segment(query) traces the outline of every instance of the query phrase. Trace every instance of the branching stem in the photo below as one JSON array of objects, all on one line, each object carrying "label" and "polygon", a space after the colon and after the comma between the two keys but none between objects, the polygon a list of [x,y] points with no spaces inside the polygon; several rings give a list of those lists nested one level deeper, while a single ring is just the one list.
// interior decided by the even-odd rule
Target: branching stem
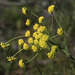
[{"label": "branching stem", "polygon": [[24,49],[19,50],[17,53],[16,53],[12,56],[14,57]]},{"label": "branching stem", "polygon": [[16,39],[23,37],[26,37],[23,35],[21,36],[15,37],[11,39],[4,44],[6,44]]},{"label": "branching stem", "polygon": [[38,54],[37,52],[35,56],[32,57],[34,58],[32,58],[26,62],[24,63],[28,63],[35,59]]}]

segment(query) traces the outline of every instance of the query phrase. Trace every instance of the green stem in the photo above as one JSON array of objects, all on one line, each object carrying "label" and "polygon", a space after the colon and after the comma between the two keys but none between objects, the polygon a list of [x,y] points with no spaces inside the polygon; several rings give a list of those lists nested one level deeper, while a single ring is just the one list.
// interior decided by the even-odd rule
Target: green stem
[{"label": "green stem", "polygon": [[40,74],[41,75],[42,75],[42,73],[39,67],[39,64],[38,66],[36,59],[35,62],[38,70]]},{"label": "green stem", "polygon": [[53,13],[52,16],[52,24],[50,29],[50,33],[51,33],[53,26]]},{"label": "green stem", "polygon": [[43,22],[42,21],[42,25],[46,27],[46,34],[48,32],[47,28]]},{"label": "green stem", "polygon": [[31,12],[31,14],[38,18],[39,18],[35,13]]},{"label": "green stem", "polygon": [[6,44],[18,38],[25,37],[24,35],[22,36],[15,37],[11,39],[4,44]]},{"label": "green stem", "polygon": [[[31,12],[31,14],[38,18],[39,18],[35,13]],[[43,22],[41,23],[45,26]]]},{"label": "green stem", "polygon": [[62,28],[60,24],[55,15],[55,14],[54,12],[54,17],[56,21],[57,22],[59,27]]},{"label": "green stem", "polygon": [[12,56],[14,57],[24,49],[19,50],[17,53],[16,53]]},{"label": "green stem", "polygon": [[[35,13],[31,12],[31,14],[38,18],[39,18]],[[43,22],[41,23],[45,26]]]},{"label": "green stem", "polygon": [[47,49],[50,51],[49,45],[48,47],[47,45]]},{"label": "green stem", "polygon": [[29,63],[31,61],[35,59],[38,54],[37,52],[36,55],[31,59],[24,63]]},{"label": "green stem", "polygon": [[45,25],[42,21],[42,25],[45,26]]},{"label": "green stem", "polygon": [[50,37],[50,39],[52,39],[58,36],[58,33],[57,35]]}]

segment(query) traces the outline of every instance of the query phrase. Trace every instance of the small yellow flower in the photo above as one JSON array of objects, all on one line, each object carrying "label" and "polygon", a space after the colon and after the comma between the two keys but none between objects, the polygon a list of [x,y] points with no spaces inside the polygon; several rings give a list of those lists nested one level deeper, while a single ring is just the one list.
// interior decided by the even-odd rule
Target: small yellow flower
[{"label": "small yellow flower", "polygon": [[2,44],[0,44],[3,49],[4,49],[9,46],[10,46],[10,44],[6,44],[2,42],[0,43]]},{"label": "small yellow flower", "polygon": [[28,26],[31,24],[31,20],[29,19],[28,18],[25,24]]},{"label": "small yellow flower", "polygon": [[35,39],[38,39],[38,35],[36,31],[35,33],[34,31],[33,36]]},{"label": "small yellow flower", "polygon": [[49,37],[49,35],[45,34],[44,34],[41,39],[44,41],[48,41]]},{"label": "small yellow flower", "polygon": [[39,45],[37,44],[39,43],[37,39],[35,39],[34,42],[35,45]]},{"label": "small yellow flower", "polygon": [[51,14],[53,12],[55,5],[52,5],[48,7],[48,12]]},{"label": "small yellow flower", "polygon": [[28,43],[31,44],[33,43],[33,38],[31,36],[28,40]]},{"label": "small yellow flower", "polygon": [[52,59],[54,57],[55,53],[51,52],[48,52],[47,54],[48,58]]},{"label": "small yellow flower", "polygon": [[36,23],[35,24],[33,27],[34,30],[37,30],[39,25]]},{"label": "small yellow flower", "polygon": [[42,15],[41,18],[40,16],[38,20],[40,24],[41,22],[42,24],[42,21],[44,18]]},{"label": "small yellow flower", "polygon": [[39,46],[43,48],[47,48],[47,43],[41,39],[40,38],[39,45]]},{"label": "small yellow flower", "polygon": [[34,32],[33,35],[33,37],[37,36],[37,32]]},{"label": "small yellow flower", "polygon": [[6,46],[2,41],[1,44],[0,44],[3,49],[7,48],[6,47]]},{"label": "small yellow flower", "polygon": [[28,50],[29,47],[28,44],[24,43],[23,45],[23,49],[26,50]]},{"label": "small yellow flower", "polygon": [[23,39],[19,39],[18,42],[19,45],[22,45],[24,43]]},{"label": "small yellow flower", "polygon": [[29,37],[30,35],[30,31],[28,29],[25,34],[25,37]]},{"label": "small yellow flower", "polygon": [[39,32],[43,32],[47,29],[46,28],[45,26],[40,26],[37,31],[39,34]]},{"label": "small yellow flower", "polygon": [[54,45],[51,47],[51,51],[53,52],[57,52],[56,51],[58,48],[58,46]]},{"label": "small yellow flower", "polygon": [[38,34],[38,38],[42,38],[43,37],[43,33],[39,32]]},{"label": "small yellow flower", "polygon": [[25,64],[23,63],[23,59],[19,60],[19,65],[21,68],[25,68]]},{"label": "small yellow flower", "polygon": [[58,46],[54,45],[51,47],[51,52],[48,52],[47,54],[48,58],[52,59],[55,55],[57,50],[58,50]]},{"label": "small yellow flower", "polygon": [[39,32],[38,34],[38,32],[34,32],[33,35],[33,36],[35,39],[39,39],[42,38],[43,34],[44,33]]},{"label": "small yellow flower", "polygon": [[27,8],[26,7],[22,7],[22,13],[26,15],[27,13]]},{"label": "small yellow flower", "polygon": [[34,45],[32,45],[32,48],[33,52],[37,52],[37,47]]},{"label": "small yellow flower", "polygon": [[12,56],[11,57],[7,57],[8,61],[12,62],[17,59]]},{"label": "small yellow flower", "polygon": [[62,28],[58,28],[57,30],[57,34],[61,36],[61,35],[65,34],[64,33]]}]

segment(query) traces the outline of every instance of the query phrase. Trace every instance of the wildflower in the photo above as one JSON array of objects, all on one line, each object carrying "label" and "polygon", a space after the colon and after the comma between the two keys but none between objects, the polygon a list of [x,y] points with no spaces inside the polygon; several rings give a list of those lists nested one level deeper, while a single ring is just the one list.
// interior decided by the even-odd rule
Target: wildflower
[{"label": "wildflower", "polygon": [[34,32],[33,35],[34,38],[38,39],[38,35],[37,32]]},{"label": "wildflower", "polygon": [[0,43],[2,44],[0,44],[3,49],[4,49],[10,45],[11,44],[6,44],[2,42]]},{"label": "wildflower", "polygon": [[34,42],[35,45],[39,45],[37,44],[39,43],[37,39],[35,39]]},{"label": "wildflower", "polygon": [[62,28],[58,28],[57,30],[57,34],[61,36],[62,34],[63,36],[63,32],[64,33]]},{"label": "wildflower", "polygon": [[19,39],[18,42],[19,45],[22,45],[24,43],[23,39]]},{"label": "wildflower", "polygon": [[42,24],[42,21],[44,18],[42,15],[41,18],[40,16],[38,20],[40,24],[41,22]]},{"label": "wildflower", "polygon": [[40,33],[34,32],[33,35],[34,38],[37,39],[42,38],[43,34],[44,33],[38,32]]},{"label": "wildflower", "polygon": [[54,45],[51,47],[51,51],[53,52],[57,52],[56,51],[58,48],[58,46]]},{"label": "wildflower", "polygon": [[48,7],[48,12],[51,14],[53,12],[55,5],[52,5]]},{"label": "wildflower", "polygon": [[33,27],[34,30],[37,30],[39,25],[36,23],[35,24]]},{"label": "wildflower", "polygon": [[46,28],[45,26],[40,26],[37,31],[39,34],[39,32],[43,32],[47,29]]},{"label": "wildflower", "polygon": [[16,57],[15,59],[12,55],[11,57],[7,57],[8,61],[12,62],[12,61],[16,60]]},{"label": "wildflower", "polygon": [[43,48],[47,48],[47,43],[41,39],[40,38],[39,45],[39,46]]},{"label": "wildflower", "polygon": [[37,36],[37,32],[34,32],[33,35],[33,37]]},{"label": "wildflower", "polygon": [[37,47],[34,45],[32,45],[32,48],[33,52],[37,52]]},{"label": "wildflower", "polygon": [[22,13],[26,15],[27,13],[27,8],[26,7],[22,7]]},{"label": "wildflower", "polygon": [[28,40],[28,43],[31,44],[33,43],[33,38],[31,36]]},{"label": "wildflower", "polygon": [[39,32],[38,34],[38,38],[42,38],[43,34],[44,33]]},{"label": "wildflower", "polygon": [[49,35],[44,34],[41,39],[44,41],[48,41],[49,37]]},{"label": "wildflower", "polygon": [[25,37],[29,37],[30,35],[30,31],[28,29],[25,34]]},{"label": "wildflower", "polygon": [[23,45],[23,49],[26,50],[28,50],[29,46],[25,43]]},{"label": "wildflower", "polygon": [[25,66],[23,62],[23,59],[19,60],[19,65],[21,68],[25,68]]},{"label": "wildflower", "polygon": [[51,48],[51,52],[48,52],[47,54],[48,58],[52,59],[55,55],[58,48],[56,45],[53,45]]},{"label": "wildflower", "polygon": [[25,24],[28,26],[31,24],[31,20],[29,19],[28,18]]},{"label": "wildflower", "polygon": [[55,54],[51,52],[48,52],[47,54],[48,58],[52,59],[53,58]]}]

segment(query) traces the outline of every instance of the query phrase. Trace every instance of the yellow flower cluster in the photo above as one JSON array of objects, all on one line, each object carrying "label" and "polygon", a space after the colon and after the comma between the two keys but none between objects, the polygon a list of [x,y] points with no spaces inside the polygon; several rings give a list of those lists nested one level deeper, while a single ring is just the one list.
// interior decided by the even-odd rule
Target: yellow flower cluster
[{"label": "yellow flower cluster", "polygon": [[39,42],[36,38],[34,41],[35,46],[36,44],[37,46]]},{"label": "yellow flower cluster", "polygon": [[[40,46],[43,46],[46,48],[47,46],[46,40],[47,42],[49,38],[49,35],[45,34],[44,34],[40,40]],[[41,42],[42,42],[42,43],[41,44]],[[43,42],[43,45],[42,44]],[[46,46],[44,46],[44,45],[45,45]]]},{"label": "yellow flower cluster", "polygon": [[37,30],[38,34],[39,32],[43,32],[47,29],[46,28],[45,26],[40,26]]},{"label": "yellow flower cluster", "polygon": [[[46,30],[46,27],[44,26],[39,26],[38,22],[37,24],[36,22],[33,26],[33,29],[36,31],[32,34],[34,35],[31,37],[28,36],[30,36],[30,31],[29,30],[25,32],[25,37],[28,37],[29,37],[27,43],[28,42],[30,44],[32,44],[32,48],[33,52],[36,52],[37,50],[37,46],[44,48],[48,47],[47,46],[47,43],[46,42],[49,38],[49,36],[43,32],[47,31]],[[44,16],[40,16],[38,19],[39,23],[43,23],[42,22],[44,18]],[[31,20],[29,19],[28,18],[25,24],[28,26],[31,24]],[[28,50],[29,46],[25,43],[23,45],[23,49]]]},{"label": "yellow flower cluster", "polygon": [[40,39],[40,37],[41,39],[44,34],[40,32],[39,32],[37,36],[39,40]]},{"label": "yellow flower cluster", "polygon": [[3,49],[4,49],[10,45],[11,44],[6,44],[2,42],[0,43],[2,44],[0,44]]},{"label": "yellow flower cluster", "polygon": [[[44,16],[40,16],[38,19],[39,24],[37,23],[36,22],[33,26],[34,31],[35,30],[32,35],[29,33],[32,33],[28,30],[26,31],[24,36],[19,36],[22,37],[28,37],[27,42],[26,40],[26,44],[23,39],[19,39],[18,41],[18,45],[22,45],[23,49],[20,50],[12,56],[11,57],[7,57],[8,61],[12,62],[17,59],[14,57],[20,52],[23,50],[28,50],[30,46],[33,52],[37,52],[38,50],[39,48],[39,50],[43,48],[49,49],[49,46],[47,46],[54,43],[49,42],[54,40],[51,40],[52,39],[56,37],[57,35],[51,37],[48,35],[50,34],[46,32],[48,31],[45,29],[47,29],[43,22],[44,18]],[[52,59],[55,55],[58,49],[58,46],[54,45],[51,47],[51,51],[47,53],[48,58]],[[53,12],[55,5],[52,5],[48,7],[48,12],[51,14]],[[22,58],[21,61],[20,59],[18,63],[21,68],[25,68],[25,65]],[[63,35],[64,33],[62,28],[58,28],[57,33],[59,35]],[[11,44],[8,44],[1,42],[1,44],[0,44],[3,49],[9,46]],[[27,8],[25,7],[22,8],[22,13],[26,15],[27,13]],[[25,24],[28,26],[32,25],[31,24],[31,20],[29,19],[27,19]],[[25,63],[27,63],[31,61],[32,60],[34,60],[32,59],[36,57],[38,53],[36,53],[36,55],[30,60]],[[16,37],[12,39],[7,42],[7,43],[17,38],[18,38],[20,37]],[[38,16],[33,13],[33,16],[34,14],[37,18]],[[50,44],[47,44],[48,41]],[[50,40],[48,39],[50,38]]]},{"label": "yellow flower cluster", "polygon": [[64,33],[62,28],[58,28],[57,30],[57,34],[61,36],[61,35],[65,34]]},{"label": "yellow flower cluster", "polygon": [[39,32],[40,33],[36,32],[35,32],[34,31],[33,36],[35,39],[40,39],[43,35],[43,33]]},{"label": "yellow flower cluster", "polygon": [[32,48],[33,52],[37,52],[37,47],[34,45],[32,45]]},{"label": "yellow flower cluster", "polygon": [[31,36],[28,40],[28,43],[31,44],[33,43],[33,38]]},{"label": "yellow flower cluster", "polygon": [[39,26],[33,34],[34,39],[34,43],[37,47],[37,45],[42,48],[47,48],[47,43],[45,42],[49,39],[49,35],[45,34],[44,32],[46,31],[46,27],[44,26]]},{"label": "yellow flower cluster", "polygon": [[48,12],[51,14],[53,12],[55,5],[52,5],[48,7]]},{"label": "yellow flower cluster", "polygon": [[52,59],[56,53],[56,52],[58,49],[59,48],[55,45],[51,47],[51,52],[48,52],[47,54],[48,58]]},{"label": "yellow flower cluster", "polygon": [[25,64],[23,63],[23,59],[19,60],[19,65],[21,68],[25,68]]},{"label": "yellow flower cluster", "polygon": [[22,13],[26,15],[27,13],[27,8],[26,7],[22,7]]},{"label": "yellow flower cluster", "polygon": [[24,43],[23,39],[19,39],[18,42],[19,45],[22,45]]},{"label": "yellow flower cluster", "polygon": [[28,26],[31,24],[31,20],[29,19],[28,18],[25,24]]},{"label": "yellow flower cluster", "polygon": [[25,37],[29,37],[30,35],[30,31],[28,29],[25,34]]},{"label": "yellow flower cluster", "polygon": [[39,46],[43,48],[47,48],[47,44],[46,41],[44,41],[40,39],[39,44]]},{"label": "yellow flower cluster", "polygon": [[[30,31],[26,31],[25,36],[26,37],[29,37],[28,39],[27,43],[28,42],[30,44],[32,44],[32,48],[33,52],[37,52],[38,50],[37,49],[38,47],[45,48],[47,47],[47,43],[45,42],[49,39],[49,35],[45,34],[46,28],[45,26],[39,26],[38,22],[37,24],[36,22],[33,26],[33,29],[36,31],[34,32],[32,37],[30,37],[28,36],[30,36]],[[25,43],[23,45],[23,49],[28,50],[29,46]],[[40,17],[39,17],[38,21],[39,19],[39,23],[42,23],[42,20],[45,18],[42,16]],[[31,23],[26,21],[26,26],[28,22],[28,27],[30,24]]]},{"label": "yellow flower cluster", "polygon": [[42,40],[44,41],[48,41],[49,37],[49,35],[45,34],[42,36]]},{"label": "yellow flower cluster", "polygon": [[50,36],[46,34],[42,34],[44,35],[40,38],[39,42],[39,46],[43,48],[47,48],[47,44],[46,41],[48,41],[49,37]]},{"label": "yellow flower cluster", "polygon": [[12,62],[12,61],[16,60],[16,57],[15,59],[12,55],[11,57],[7,57],[8,61]]},{"label": "yellow flower cluster", "polygon": [[40,16],[38,20],[40,24],[41,22],[42,24],[42,21],[44,18],[42,15],[41,18]]},{"label": "yellow flower cluster", "polygon": [[34,30],[37,30],[39,25],[36,23],[35,24],[33,27]]},{"label": "yellow flower cluster", "polygon": [[33,35],[34,38],[38,39],[38,35],[37,32],[34,32]]},{"label": "yellow flower cluster", "polygon": [[[37,52],[38,51],[37,48],[39,47],[43,48],[47,48],[47,43],[45,42],[49,39],[49,35],[45,34],[46,28],[45,26],[39,26],[36,22],[35,25],[34,24],[33,29],[36,31],[32,34],[34,35],[31,37],[28,36],[30,36],[30,31],[29,30],[25,32],[25,37],[28,37],[29,37],[27,43],[28,42],[30,44],[32,44],[32,48],[33,52]],[[24,50],[28,50],[29,48],[28,44],[24,43],[22,39],[20,39],[19,42],[19,44],[23,44],[23,48]]]},{"label": "yellow flower cluster", "polygon": [[23,49],[26,50],[28,50],[29,47],[28,44],[24,43],[23,45]]}]

